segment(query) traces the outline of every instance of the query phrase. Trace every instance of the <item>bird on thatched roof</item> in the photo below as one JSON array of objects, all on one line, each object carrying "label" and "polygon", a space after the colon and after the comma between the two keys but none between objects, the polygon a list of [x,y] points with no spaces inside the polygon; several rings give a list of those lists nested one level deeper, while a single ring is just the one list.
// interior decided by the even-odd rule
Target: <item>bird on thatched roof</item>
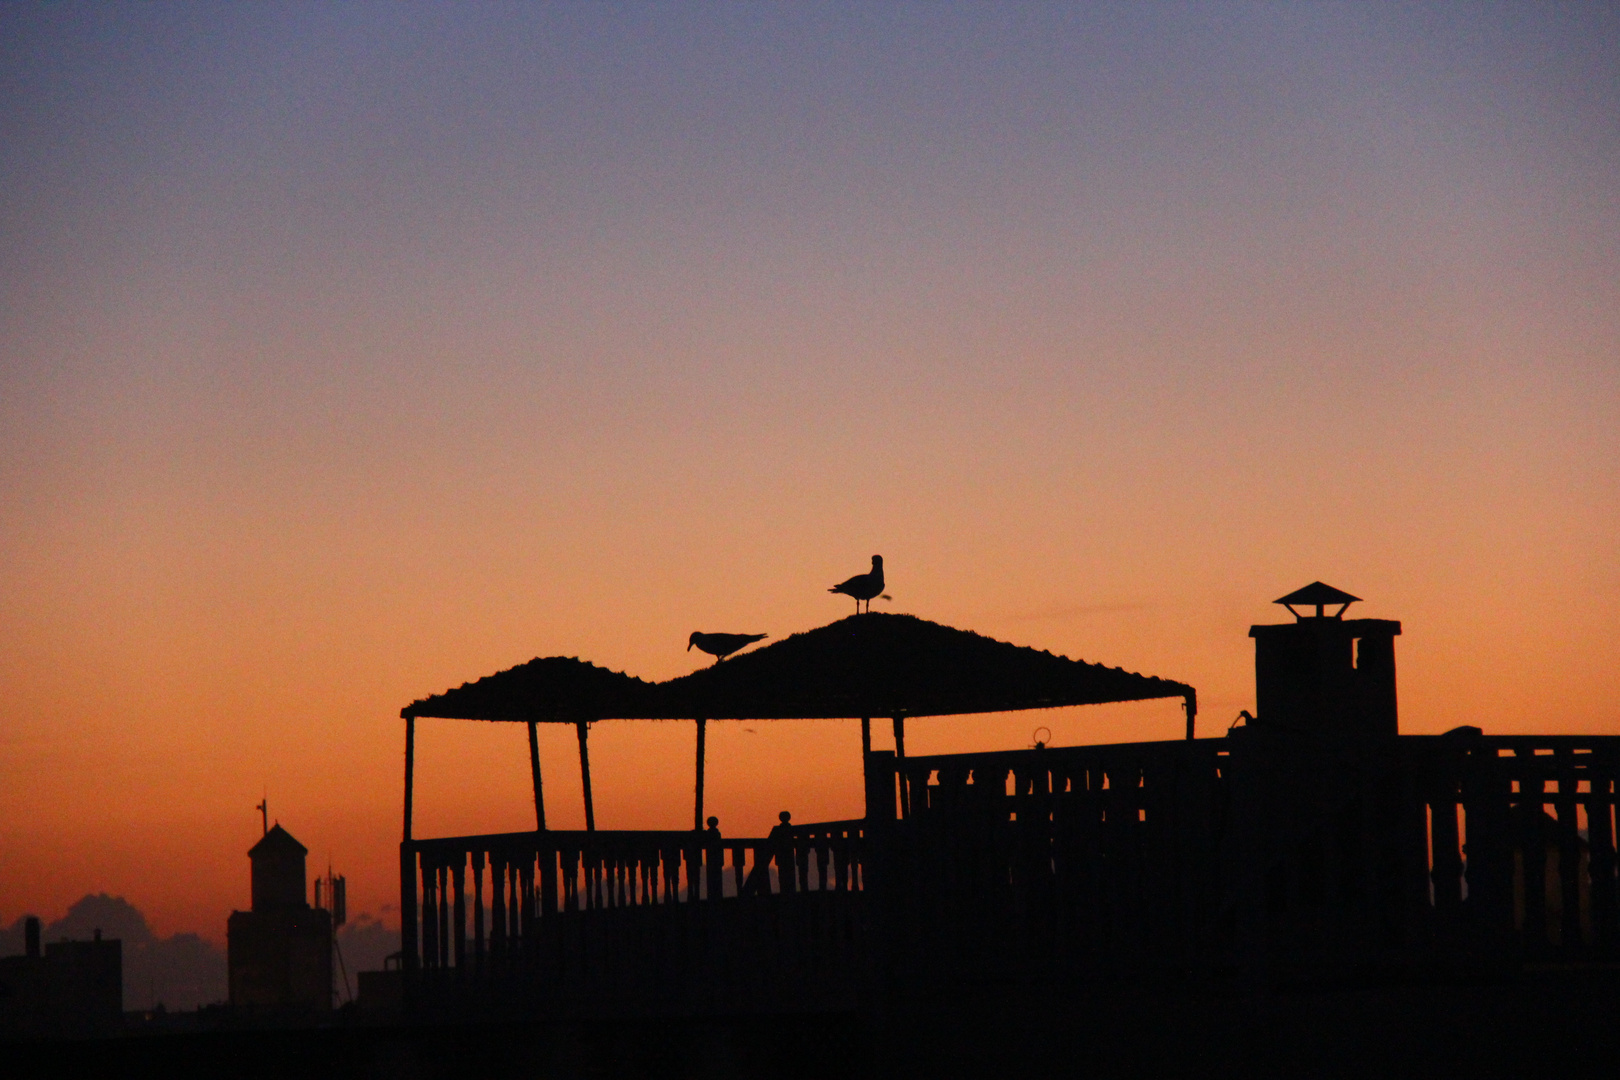
[{"label": "bird on thatched roof", "polygon": [[870,572],[852,577],[828,590],[831,593],[840,593],[855,598],[857,614],[860,610],[861,601],[865,601],[869,610],[871,600],[882,594],[885,585],[883,569],[883,558],[875,554],[872,558],[872,568]]},{"label": "bird on thatched roof", "polygon": [[702,651],[715,656],[717,662],[754,642],[766,638],[768,634],[742,634],[693,632],[690,636],[687,651],[691,650],[694,645]]}]

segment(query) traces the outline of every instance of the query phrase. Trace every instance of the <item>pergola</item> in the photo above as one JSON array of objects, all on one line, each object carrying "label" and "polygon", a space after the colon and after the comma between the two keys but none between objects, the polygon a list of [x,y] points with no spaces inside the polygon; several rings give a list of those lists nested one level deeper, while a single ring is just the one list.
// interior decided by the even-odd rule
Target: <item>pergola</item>
[{"label": "pergola", "polygon": [[696,723],[695,829],[703,828],[705,728],[708,720],[861,718],[863,751],[869,752],[871,717],[891,717],[898,756],[904,757],[904,721],[909,717],[975,714],[1180,697],[1184,701],[1187,739],[1192,739],[1197,708],[1195,688],[1183,683],[1124,671],[1011,644],[911,616],[880,613],[851,616],[662,683],[652,683],[571,657],[539,658],[414,703],[400,711],[406,725],[404,836],[411,840],[415,718],[424,717],[527,723],[537,829],[546,830],[536,724],[571,723],[577,731],[587,831],[595,831],[588,751],[589,724],[604,719],[692,720]]}]

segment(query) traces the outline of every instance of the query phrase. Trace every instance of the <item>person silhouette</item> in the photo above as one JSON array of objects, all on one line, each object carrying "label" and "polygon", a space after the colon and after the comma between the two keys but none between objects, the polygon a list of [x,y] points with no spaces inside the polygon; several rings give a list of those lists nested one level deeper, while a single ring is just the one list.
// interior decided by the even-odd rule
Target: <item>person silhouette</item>
[{"label": "person silhouette", "polygon": [[711,816],[707,818],[707,827],[703,832],[703,839],[706,887],[706,899],[717,900],[722,897],[724,884],[724,851],[718,817]]},{"label": "person silhouette", "polygon": [[797,871],[790,812],[785,810],[779,813],[779,824],[772,828],[766,839],[777,869],[777,888],[779,893],[797,892]]}]

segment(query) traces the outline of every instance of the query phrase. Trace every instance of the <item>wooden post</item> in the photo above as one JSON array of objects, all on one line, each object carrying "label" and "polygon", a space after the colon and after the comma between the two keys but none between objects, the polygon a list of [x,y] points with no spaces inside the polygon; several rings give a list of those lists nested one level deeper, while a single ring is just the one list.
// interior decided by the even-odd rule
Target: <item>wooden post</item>
[{"label": "wooden post", "polygon": [[1197,700],[1195,691],[1190,689],[1184,697],[1185,723],[1185,738],[1191,742],[1195,736],[1195,721],[1197,713]]},{"label": "wooden post", "polygon": [[414,782],[414,716],[408,716],[406,722],[403,823],[403,839],[408,842],[412,839],[413,788]]},{"label": "wooden post", "polygon": [[419,932],[417,912],[417,855],[412,843],[412,808],[414,768],[414,717],[407,716],[406,723],[403,830],[403,838],[400,851],[401,921],[402,967],[407,971],[415,971],[418,966],[418,936]]},{"label": "wooden post", "polygon": [[458,977],[466,976],[467,928],[465,893],[465,874],[466,856],[458,853],[451,871],[453,899],[453,958]]},{"label": "wooden post", "polygon": [[528,727],[529,751],[537,830],[545,831],[547,827],[545,817],[541,768],[539,758],[536,720],[529,720]]},{"label": "wooden post", "polygon": [[418,966],[419,929],[418,922],[417,855],[413,845],[408,840],[400,844],[401,925],[402,967],[408,972],[414,972]]},{"label": "wooden post", "polygon": [[437,912],[436,871],[430,859],[424,855],[421,861],[422,916],[421,921],[421,963],[424,968],[432,969],[438,967],[438,919]]},{"label": "wooden post", "polygon": [[481,849],[475,849],[472,854],[471,861],[473,881],[473,941],[474,963],[479,975],[483,973],[486,961],[486,934],[484,896],[484,872],[486,861],[486,852]]},{"label": "wooden post", "polygon": [[871,753],[871,738],[870,717],[861,717],[861,728],[863,759],[865,755]]},{"label": "wooden post", "polygon": [[696,721],[695,807],[694,820],[694,831],[701,831],[704,827],[705,742],[706,738],[706,719],[699,716]]},{"label": "wooden post", "polygon": [[595,831],[594,813],[588,752],[588,724],[585,720],[576,721],[576,727],[579,749],[584,805],[587,831]]},{"label": "wooden post", "polygon": [[[906,756],[904,738],[904,717],[898,715],[892,718],[893,731],[895,743],[895,757],[897,764],[903,762]],[[900,774],[900,795],[901,817],[909,818],[910,810],[909,785],[907,776],[902,770]]]}]

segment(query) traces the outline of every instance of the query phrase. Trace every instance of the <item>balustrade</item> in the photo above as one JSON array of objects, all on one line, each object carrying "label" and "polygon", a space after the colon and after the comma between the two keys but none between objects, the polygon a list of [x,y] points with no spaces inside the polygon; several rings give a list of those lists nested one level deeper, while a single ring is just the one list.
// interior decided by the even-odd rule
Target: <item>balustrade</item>
[{"label": "balustrade", "polygon": [[[401,849],[420,897],[407,896],[404,909],[419,911],[417,933],[406,930],[406,956],[419,933],[421,967],[428,970],[511,969],[545,926],[559,919],[622,909],[656,908],[798,893],[853,893],[862,889],[861,859],[863,822],[857,820],[785,827],[764,838],[722,838],[716,833],[680,831],[547,831],[416,840]],[[486,921],[485,872],[489,891]]]}]

